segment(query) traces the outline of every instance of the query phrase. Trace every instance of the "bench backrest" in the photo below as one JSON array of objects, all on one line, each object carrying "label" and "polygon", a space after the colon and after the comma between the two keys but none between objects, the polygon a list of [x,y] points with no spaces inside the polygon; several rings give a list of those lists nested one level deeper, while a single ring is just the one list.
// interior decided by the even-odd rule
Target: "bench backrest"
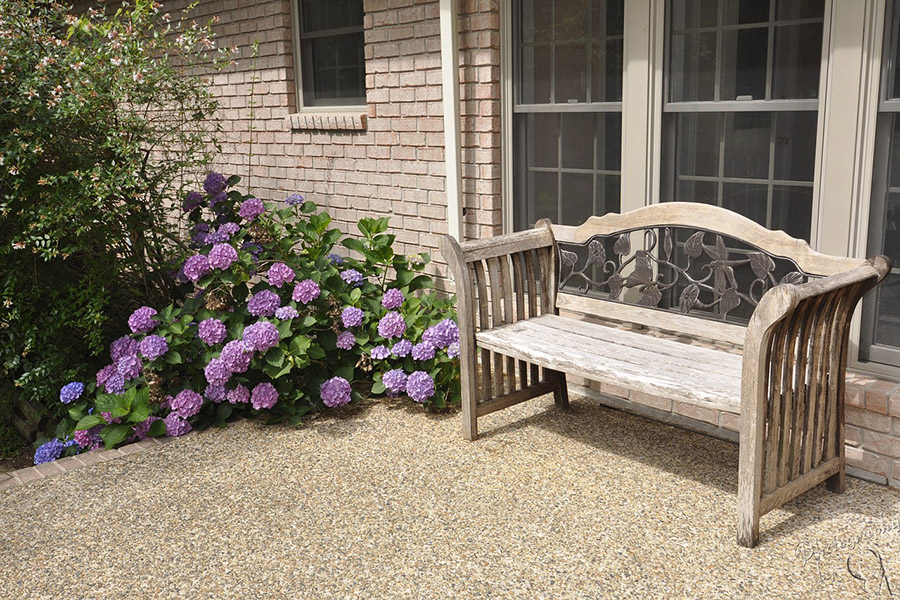
[{"label": "bench backrest", "polygon": [[556,307],[561,310],[598,316],[607,320],[651,326],[742,346],[748,318],[765,292],[781,282],[800,284],[811,278],[832,275],[864,265],[864,260],[825,255],[812,250],[808,244],[781,231],[771,231],[742,216],[719,207],[696,203],[661,203],[622,214],[613,213],[590,218],[580,226],[551,225],[548,221],[538,222],[537,229],[551,230],[558,246]]}]

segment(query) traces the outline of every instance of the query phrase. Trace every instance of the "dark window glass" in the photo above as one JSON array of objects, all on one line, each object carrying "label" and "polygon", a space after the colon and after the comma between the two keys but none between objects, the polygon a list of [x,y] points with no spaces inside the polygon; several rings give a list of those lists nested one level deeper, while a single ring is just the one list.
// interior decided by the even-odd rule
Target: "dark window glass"
[{"label": "dark window glass", "polygon": [[365,74],[362,0],[300,0],[301,5],[300,20],[300,45],[303,99],[304,105],[311,106],[321,105],[360,104],[365,103]]}]

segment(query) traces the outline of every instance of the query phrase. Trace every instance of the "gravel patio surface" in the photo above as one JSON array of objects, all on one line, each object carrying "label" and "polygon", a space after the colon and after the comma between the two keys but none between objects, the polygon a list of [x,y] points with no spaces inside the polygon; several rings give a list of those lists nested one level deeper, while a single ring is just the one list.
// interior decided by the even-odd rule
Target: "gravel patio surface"
[{"label": "gravel patio surface", "polygon": [[615,411],[574,395],[570,411],[559,411],[548,396],[482,419],[483,438],[472,444],[461,439],[459,415],[426,415],[405,403],[368,402],[295,429],[243,421],[223,430],[210,430],[152,449],[0,491],[0,598],[317,598],[879,598],[900,597],[900,491],[849,478],[847,493],[835,496],[821,486],[762,518],[762,544],[752,551],[735,545],[738,448],[728,443]]}]

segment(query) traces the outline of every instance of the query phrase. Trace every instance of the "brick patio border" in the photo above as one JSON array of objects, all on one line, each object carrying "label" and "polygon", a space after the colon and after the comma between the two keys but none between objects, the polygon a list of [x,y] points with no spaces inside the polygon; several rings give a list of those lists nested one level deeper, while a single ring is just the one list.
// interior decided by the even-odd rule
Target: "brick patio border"
[{"label": "brick patio border", "polygon": [[[174,437],[165,437],[163,438],[150,438],[114,449],[108,450],[97,450],[73,456],[62,458],[52,462],[8,472],[0,472],[0,491],[22,485],[31,481],[39,480],[76,470],[81,468],[139,452],[155,447],[165,445],[179,439]],[[186,435],[193,435],[194,432],[190,432]]]}]

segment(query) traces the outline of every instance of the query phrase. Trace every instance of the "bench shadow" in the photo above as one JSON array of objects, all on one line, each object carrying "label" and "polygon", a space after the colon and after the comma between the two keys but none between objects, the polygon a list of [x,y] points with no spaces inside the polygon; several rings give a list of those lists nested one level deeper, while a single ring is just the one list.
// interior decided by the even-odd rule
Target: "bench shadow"
[{"label": "bench shadow", "polygon": [[[488,439],[536,427],[574,441],[588,449],[594,449],[658,469],[666,473],[685,478],[705,486],[711,486],[733,497],[733,513],[736,519],[737,504],[739,451],[737,444],[606,406],[588,398],[572,396],[568,410],[552,406],[536,414],[479,431],[479,439]],[[853,514],[875,519],[898,513],[900,494],[888,487],[848,477],[848,487],[842,495],[829,492],[822,483],[777,509],[789,513],[787,518],[767,524],[765,515],[761,528],[761,535],[775,538],[816,525],[831,516]],[[885,491],[874,499],[872,493],[863,494],[866,485],[879,487]]]}]

